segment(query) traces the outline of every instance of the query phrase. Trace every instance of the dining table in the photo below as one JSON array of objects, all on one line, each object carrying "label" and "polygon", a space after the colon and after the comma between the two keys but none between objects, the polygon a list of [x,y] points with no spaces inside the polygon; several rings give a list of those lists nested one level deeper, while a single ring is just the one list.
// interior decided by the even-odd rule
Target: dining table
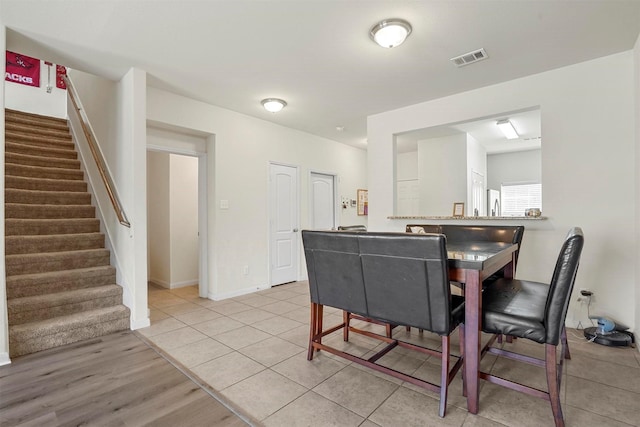
[{"label": "dining table", "polygon": [[449,279],[464,284],[465,302],[464,345],[464,379],[466,383],[467,399],[467,408],[470,413],[477,414],[479,409],[479,382],[482,321],[482,285],[484,280],[502,269],[505,278],[513,278],[515,269],[515,258],[518,244],[492,241],[461,241],[447,241]]}]

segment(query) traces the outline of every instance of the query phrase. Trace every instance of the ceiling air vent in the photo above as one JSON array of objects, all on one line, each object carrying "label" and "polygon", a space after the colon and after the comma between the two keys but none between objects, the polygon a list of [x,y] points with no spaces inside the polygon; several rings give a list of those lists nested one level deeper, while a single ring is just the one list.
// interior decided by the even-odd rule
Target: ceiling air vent
[{"label": "ceiling air vent", "polygon": [[456,66],[461,67],[473,63],[483,60],[488,58],[488,56],[484,49],[478,49],[478,50],[467,53],[450,59]]}]

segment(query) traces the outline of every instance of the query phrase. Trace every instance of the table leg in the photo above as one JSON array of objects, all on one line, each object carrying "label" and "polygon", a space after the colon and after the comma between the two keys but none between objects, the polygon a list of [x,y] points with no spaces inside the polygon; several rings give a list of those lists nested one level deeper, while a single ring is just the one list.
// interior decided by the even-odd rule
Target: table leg
[{"label": "table leg", "polygon": [[480,272],[476,270],[466,270],[465,299],[465,312],[464,367],[467,395],[467,407],[469,412],[473,414],[477,414],[479,409],[479,387],[480,347],[481,316],[482,302],[481,293]]}]

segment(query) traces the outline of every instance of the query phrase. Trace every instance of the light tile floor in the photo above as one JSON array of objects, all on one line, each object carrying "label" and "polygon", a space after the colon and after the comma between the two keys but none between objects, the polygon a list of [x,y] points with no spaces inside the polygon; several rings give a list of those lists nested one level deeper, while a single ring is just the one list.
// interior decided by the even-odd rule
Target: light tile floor
[{"label": "light tile floor", "polygon": [[[275,426],[524,426],[553,426],[553,419],[548,402],[481,381],[479,415],[467,413],[459,374],[451,385],[446,418],[438,418],[438,396],[434,393],[323,352],[318,353],[311,362],[306,360],[309,314],[308,283],[296,282],[222,301],[199,299],[196,286],[169,290],[149,284],[151,326],[138,331],[169,356],[197,376],[225,400],[256,420],[256,425]],[[610,348],[587,342],[579,331],[569,330],[571,357],[565,368],[561,394],[567,426],[640,426],[640,354],[633,348]],[[380,360],[386,365],[434,382],[439,382],[439,359],[398,348]],[[530,385],[546,389],[544,369],[491,356],[483,359],[481,368]],[[378,342],[353,334],[349,343],[343,343],[340,331],[325,340],[358,356],[372,353]],[[437,336],[397,328],[395,333],[404,339],[437,348],[441,342]],[[543,346],[519,340],[511,346],[522,352],[538,356],[543,355]],[[325,307],[325,326],[342,322],[341,311]],[[458,344],[455,335],[452,346],[454,354]]]}]

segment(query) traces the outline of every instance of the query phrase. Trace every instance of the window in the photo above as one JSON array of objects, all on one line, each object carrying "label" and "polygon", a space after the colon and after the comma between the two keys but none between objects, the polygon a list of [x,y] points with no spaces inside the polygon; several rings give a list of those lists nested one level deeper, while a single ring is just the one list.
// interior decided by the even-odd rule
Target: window
[{"label": "window", "polygon": [[526,209],[533,208],[539,208],[542,212],[541,187],[541,183],[510,183],[501,185],[501,192],[502,216],[524,216]]}]

